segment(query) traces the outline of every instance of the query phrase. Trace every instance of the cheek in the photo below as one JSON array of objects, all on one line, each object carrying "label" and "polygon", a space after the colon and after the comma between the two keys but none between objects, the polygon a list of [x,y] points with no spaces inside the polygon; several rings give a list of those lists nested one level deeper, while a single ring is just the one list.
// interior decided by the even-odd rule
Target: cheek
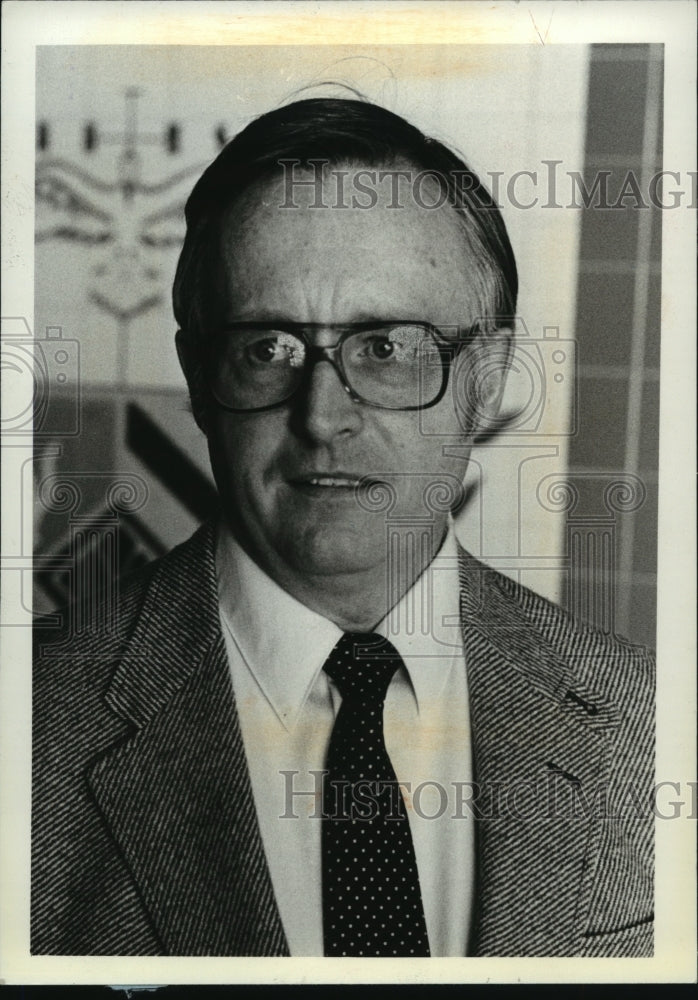
[{"label": "cheek", "polygon": [[274,421],[257,417],[226,415],[216,423],[209,436],[212,466],[217,483],[225,488],[226,493],[231,493],[248,495],[250,500],[262,499],[262,486],[279,447],[280,433]]},{"label": "cheek", "polygon": [[465,441],[464,424],[456,413],[449,389],[443,400],[438,405],[410,414],[414,418],[410,423],[395,431],[392,436],[395,447],[396,458],[399,457],[406,468],[427,471],[443,468],[450,460],[444,457],[444,447],[458,445]]},{"label": "cheek", "polygon": [[461,501],[462,485],[467,468],[470,450],[450,401],[446,400],[448,405],[440,410],[439,406],[412,415],[414,420],[395,422],[391,427],[391,441],[390,458],[385,471],[393,474],[385,476],[396,491],[396,505],[391,513],[395,516],[407,516],[430,517],[435,514],[443,514]]}]

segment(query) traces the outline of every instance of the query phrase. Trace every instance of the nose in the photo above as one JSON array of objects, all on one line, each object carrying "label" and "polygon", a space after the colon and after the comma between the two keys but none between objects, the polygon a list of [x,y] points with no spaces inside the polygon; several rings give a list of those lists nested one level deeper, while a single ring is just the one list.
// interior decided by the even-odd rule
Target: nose
[{"label": "nose", "polygon": [[302,432],[317,444],[329,444],[338,437],[347,437],[359,432],[363,422],[362,406],[353,401],[346,390],[337,371],[329,361],[325,360],[317,363],[312,369],[305,392],[301,396],[297,410],[297,415]]}]

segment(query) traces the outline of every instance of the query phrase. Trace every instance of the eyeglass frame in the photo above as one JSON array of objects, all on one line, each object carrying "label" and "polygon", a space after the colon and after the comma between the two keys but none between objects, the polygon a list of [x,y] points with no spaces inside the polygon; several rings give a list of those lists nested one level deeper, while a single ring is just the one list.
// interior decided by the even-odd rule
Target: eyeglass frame
[{"label": "eyeglass frame", "polygon": [[[459,327],[459,340],[449,340],[438,327],[426,321],[402,319],[358,322],[353,324],[347,324],[286,321],[277,323],[268,321],[240,321],[223,326],[216,332],[214,339],[237,330],[276,330],[294,335],[306,346],[306,354],[299,382],[292,392],[276,402],[262,406],[250,408],[233,407],[220,401],[211,387],[207,366],[212,360],[213,350],[209,349],[209,357],[204,361],[203,371],[211,396],[218,407],[231,413],[257,413],[274,409],[287,403],[296,396],[303,384],[307,383],[316,365],[322,361],[327,361],[338,375],[341,385],[353,402],[374,408],[396,412],[428,409],[441,401],[448,387],[450,367],[460,350],[471,342],[480,330],[479,322],[464,328]],[[390,329],[401,325],[422,327],[431,335],[439,353],[442,369],[442,383],[439,392],[429,403],[400,407],[387,406],[364,399],[351,386],[345,371],[341,356],[342,345],[350,337],[367,330]],[[335,344],[323,346],[310,343],[305,331],[320,331],[339,331],[339,338]]]}]

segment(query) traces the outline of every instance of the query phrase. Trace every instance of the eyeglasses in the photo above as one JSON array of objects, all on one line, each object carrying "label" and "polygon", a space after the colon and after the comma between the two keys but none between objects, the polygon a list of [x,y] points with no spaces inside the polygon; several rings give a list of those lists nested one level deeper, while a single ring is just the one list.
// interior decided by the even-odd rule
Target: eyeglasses
[{"label": "eyeglasses", "polygon": [[[207,382],[216,401],[222,408],[234,412],[252,412],[270,409],[290,400],[309,380],[315,365],[321,361],[328,361],[336,371],[345,390],[354,402],[388,410],[416,410],[434,406],[443,396],[447,387],[450,364],[458,350],[472,337],[476,328],[458,329],[458,339],[447,339],[442,331],[429,323],[408,321],[377,321],[350,325],[249,322],[234,323],[221,330],[213,339],[204,365]],[[337,342],[330,346],[319,346],[311,342],[308,334],[319,330],[337,332]]]}]

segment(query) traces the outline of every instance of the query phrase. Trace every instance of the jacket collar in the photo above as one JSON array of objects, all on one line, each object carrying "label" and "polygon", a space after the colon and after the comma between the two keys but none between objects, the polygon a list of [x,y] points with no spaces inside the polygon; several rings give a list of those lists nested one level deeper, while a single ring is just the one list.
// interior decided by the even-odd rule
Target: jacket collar
[{"label": "jacket collar", "polygon": [[[113,710],[134,725],[134,737],[102,759],[93,770],[90,781],[96,798],[132,870],[167,952],[183,954],[288,954],[260,837],[220,626],[215,577],[215,527],[209,523],[159,563],[125,653],[105,697]],[[602,819],[586,812],[571,818],[570,810],[583,794],[591,800],[607,780],[615,713],[596,693],[572,689],[570,667],[525,614],[525,593],[460,550],[461,613],[473,736],[478,849],[477,919],[470,954],[541,954],[571,954],[578,948],[591,889],[592,863]]]}]

